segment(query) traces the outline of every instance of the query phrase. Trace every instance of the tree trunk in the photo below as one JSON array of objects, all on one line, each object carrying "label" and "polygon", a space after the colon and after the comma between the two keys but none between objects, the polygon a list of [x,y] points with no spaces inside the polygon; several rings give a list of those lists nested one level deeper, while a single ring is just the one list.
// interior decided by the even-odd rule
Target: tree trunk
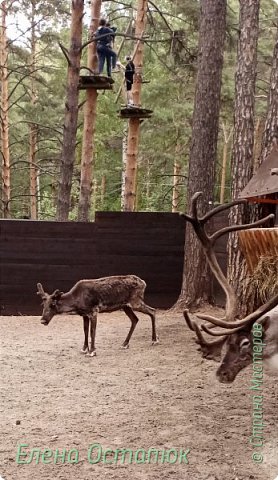
[{"label": "tree trunk", "polygon": [[101,209],[105,208],[104,207],[104,203],[106,191],[106,175],[102,175],[101,182],[101,193],[100,197],[101,195],[100,201],[101,199]]},{"label": "tree trunk", "polygon": [[227,168],[228,152],[228,147],[230,139],[232,134],[232,129],[228,136],[224,122],[222,125],[224,141],[223,151],[222,158],[221,179],[220,184],[220,202],[221,204],[225,202],[225,197],[226,177]]},{"label": "tree trunk", "polygon": [[95,217],[96,208],[97,198],[97,192],[98,188],[97,181],[96,179],[93,179],[92,186],[92,215],[94,219]]},{"label": "tree trunk", "polygon": [[138,152],[140,123],[140,119],[133,118],[129,120],[127,143],[126,164],[125,181],[124,204],[124,211],[134,211],[136,195],[136,184],[137,162]]},{"label": "tree trunk", "polygon": [[264,122],[262,117],[259,117],[257,121],[255,130],[254,147],[254,156],[253,169],[253,173],[254,175],[257,171],[259,167],[260,163],[260,158],[262,147],[262,143],[264,131]]},{"label": "tree trunk", "polygon": [[[180,180],[181,166],[176,157],[174,163],[173,180],[173,184],[172,203],[172,212],[178,212],[179,196],[179,186]],[[177,143],[177,152],[179,147]]]},{"label": "tree trunk", "polygon": [[70,200],[75,154],[78,113],[78,99],[79,93],[78,88],[81,56],[82,34],[82,27],[84,4],[84,0],[72,0],[72,9],[70,41],[70,48],[67,53],[68,61],[67,86],[63,138],[63,143],[61,155],[61,159],[59,181],[57,207],[57,220],[62,221],[67,221],[70,209]]},{"label": "tree trunk", "polygon": [[[37,169],[36,162],[37,140],[38,131],[36,124],[31,123],[29,126],[29,152],[30,174],[30,217],[33,221],[37,219]],[[32,7],[31,20],[31,48],[30,71],[31,93],[31,105],[33,110],[37,102],[37,94],[35,82],[34,73],[36,65],[36,49],[35,26],[35,8],[33,3],[31,2]]]},{"label": "tree trunk", "polygon": [[[187,195],[189,204],[191,198],[196,191],[202,191],[203,195],[200,205],[201,214],[209,210],[213,199],[219,118],[221,85],[226,19],[226,0],[200,0],[201,11],[199,37],[198,70],[195,95],[195,101],[193,118],[192,139],[189,164],[189,173]],[[177,306],[184,306],[197,305],[209,298],[210,294],[210,283],[207,278],[207,270],[205,258],[191,225],[187,224],[186,228],[184,269],[182,289]]]},{"label": "tree trunk", "polygon": [[269,154],[272,147],[274,141],[278,142],[278,28],[277,31],[273,55],[272,69],[271,73],[269,94],[268,95],[268,105],[267,114],[263,138],[262,143],[262,150],[260,158],[260,164],[264,161]]},{"label": "tree trunk", "polygon": [[[126,159],[125,189],[124,194],[124,211],[134,211],[136,202],[136,177],[138,156],[138,152],[140,129],[140,118],[130,118],[128,124],[127,152]],[[142,71],[143,63],[144,42],[139,42],[136,47],[134,61],[136,74],[135,75],[133,89],[133,100],[135,105],[141,106]],[[148,0],[137,0],[137,10],[135,34],[136,38],[141,38],[143,36],[147,20],[147,16]]]},{"label": "tree trunk", "polygon": [[37,174],[36,159],[37,141],[37,125],[33,124],[29,126],[29,152],[30,174],[30,217],[33,221],[37,219]]},{"label": "tree trunk", "polygon": [[[237,69],[235,79],[235,102],[233,146],[231,167],[232,189],[232,199],[236,199],[251,178],[253,170],[254,140],[254,121],[255,95],[257,60],[257,46],[259,31],[259,14],[260,0],[240,0],[240,13]],[[234,288],[239,300],[239,315],[246,316],[253,307],[253,303],[254,299],[250,297],[250,292],[244,283],[247,276],[247,266],[239,247],[239,238],[237,234],[231,234],[228,247],[229,253],[229,263],[228,268],[229,280]],[[250,207],[246,206],[237,206],[232,209],[229,216],[230,224],[240,224],[249,223],[250,219]]]},{"label": "tree trunk", "polygon": [[149,210],[151,206],[150,203],[151,185],[151,167],[149,158],[147,158],[146,173],[146,204],[147,210]]},{"label": "tree trunk", "polygon": [[[255,144],[255,156],[254,171],[256,171],[261,164],[261,163],[265,161],[268,155],[269,155],[274,144],[278,145],[278,30],[277,28],[276,38],[274,47],[272,67],[270,78],[270,83],[268,97],[267,113],[265,123],[261,122],[258,129],[258,142],[257,147]],[[276,223],[277,225],[278,211],[278,207],[270,204],[259,204],[252,206],[252,219],[256,220],[264,217],[272,213],[276,214]],[[261,151],[258,154],[259,146]]]},{"label": "tree trunk", "polygon": [[121,193],[121,211],[125,211],[125,197],[126,181],[127,161],[126,159],[127,155],[127,146],[128,128],[127,124],[125,124],[123,132],[122,145],[122,172]]},{"label": "tree trunk", "polygon": [[[94,138],[96,123],[96,119],[97,99],[98,93],[96,89],[88,89],[86,92],[86,103],[84,109],[84,124],[83,137],[82,154],[81,171],[80,192],[78,214],[78,221],[89,221],[89,217],[91,204],[92,184],[92,180],[94,164]],[[91,4],[91,19],[89,31],[91,36],[97,29],[99,24],[102,0],[93,0]],[[88,56],[87,65],[90,70],[96,72],[98,67],[98,60],[96,48],[96,42],[91,42],[88,47]]]},{"label": "tree trunk", "polygon": [[1,23],[0,44],[1,54],[0,58],[1,64],[0,72],[1,88],[1,111],[0,109],[1,117],[0,127],[1,135],[2,165],[2,193],[3,215],[4,218],[10,218],[10,202],[11,196],[10,173],[10,159],[9,136],[9,104],[8,81],[8,57],[7,34],[6,18],[7,16],[7,5],[5,1],[2,1],[1,8],[2,14]]},{"label": "tree trunk", "polygon": [[[135,48],[135,54],[134,58],[135,72],[134,82],[132,91],[133,95],[134,104],[140,106],[141,106],[142,75],[143,64],[144,48],[144,43],[139,41]],[[146,26],[147,20],[148,0],[137,0],[137,11],[135,27],[135,37],[139,38],[143,37]]]}]

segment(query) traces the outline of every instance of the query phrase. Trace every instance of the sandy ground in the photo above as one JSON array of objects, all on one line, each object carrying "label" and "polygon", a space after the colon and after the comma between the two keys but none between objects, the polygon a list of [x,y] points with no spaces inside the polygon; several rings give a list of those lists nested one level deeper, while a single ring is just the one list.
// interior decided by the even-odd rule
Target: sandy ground
[{"label": "sandy ground", "polygon": [[[99,315],[97,334],[97,356],[93,358],[83,356],[80,351],[83,341],[82,319],[78,317],[55,317],[47,328],[41,325],[38,317],[0,317],[1,333],[1,460],[0,475],[6,480],[107,480],[166,480],[273,480],[278,476],[277,380],[266,375],[263,381],[265,429],[264,461],[260,466],[254,463],[249,438],[251,430],[252,403],[250,393],[251,367],[241,373],[232,385],[219,384],[215,377],[216,363],[201,359],[191,332],[187,330],[181,314],[159,312],[157,322],[161,344],[152,348],[150,321],[143,314],[131,341],[130,349],[126,351],[118,349],[129,328],[129,321],[123,313]],[[102,462],[92,465],[87,460],[88,446],[97,442],[105,449],[130,448],[135,452],[138,448],[177,449],[190,449],[188,465],[176,463],[106,464]],[[26,443],[31,448],[58,450],[76,448],[79,452],[78,464],[60,463],[44,463],[16,464],[16,454],[19,443]]]}]

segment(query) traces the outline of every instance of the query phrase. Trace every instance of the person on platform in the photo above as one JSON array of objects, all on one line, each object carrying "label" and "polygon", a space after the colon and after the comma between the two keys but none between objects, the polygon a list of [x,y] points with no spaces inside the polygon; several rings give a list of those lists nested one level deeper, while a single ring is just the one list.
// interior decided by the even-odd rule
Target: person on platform
[{"label": "person on platform", "polygon": [[111,26],[110,22],[106,22],[106,27],[110,28],[112,31],[113,29],[114,35],[111,35],[111,38],[110,45],[112,49],[114,48],[115,38],[115,34],[117,30],[117,28],[115,27],[111,27]]},{"label": "person on platform", "polygon": [[116,52],[112,48],[112,39],[115,35],[115,29],[107,27],[107,23],[105,19],[101,19],[99,23],[99,27],[94,35],[96,39],[97,43],[97,51],[99,63],[99,75],[103,72],[105,61],[107,65],[107,76],[111,78],[111,63],[114,70],[117,64],[117,56]]},{"label": "person on platform", "polygon": [[132,92],[133,81],[135,73],[135,66],[132,60],[131,56],[126,56],[125,60],[126,60],[127,63],[125,67],[125,79],[126,87],[127,101],[127,105],[132,106],[134,105],[133,97]]},{"label": "person on platform", "polygon": [[132,92],[132,88],[135,72],[135,66],[134,64],[131,56],[126,56],[125,59],[127,63],[124,66],[121,62],[117,62],[117,64],[124,72],[125,80],[126,92],[127,106],[131,107],[135,105],[134,104]]}]

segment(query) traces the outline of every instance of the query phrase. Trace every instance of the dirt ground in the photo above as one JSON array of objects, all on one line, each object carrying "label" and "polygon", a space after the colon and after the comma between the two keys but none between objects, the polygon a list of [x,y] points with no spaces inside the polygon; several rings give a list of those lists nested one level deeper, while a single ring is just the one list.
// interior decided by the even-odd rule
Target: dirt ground
[{"label": "dirt ground", "polygon": [[[182,315],[159,311],[156,321],[161,344],[151,347],[151,328],[149,319],[142,314],[128,350],[119,349],[129,327],[129,321],[123,313],[99,315],[97,331],[97,356],[92,359],[79,353],[83,342],[82,318],[56,316],[47,328],[41,325],[38,317],[0,317],[1,333],[1,460],[0,475],[5,480],[131,480],[275,480],[278,474],[277,380],[265,374],[263,386],[264,402],[265,435],[263,452],[264,462],[259,465],[254,463],[249,438],[251,431],[252,405],[250,391],[251,367],[241,372],[234,383],[228,386],[219,383],[215,377],[216,363],[201,358],[191,332],[186,328]],[[156,448],[161,451],[165,449],[191,449],[188,458],[189,464],[143,463],[90,464],[87,459],[88,446],[97,442],[105,449],[128,448],[134,450]],[[17,447],[22,443],[28,444],[27,452],[33,448],[59,450],[75,448],[80,452],[78,464],[60,463],[44,463],[16,464]]]}]

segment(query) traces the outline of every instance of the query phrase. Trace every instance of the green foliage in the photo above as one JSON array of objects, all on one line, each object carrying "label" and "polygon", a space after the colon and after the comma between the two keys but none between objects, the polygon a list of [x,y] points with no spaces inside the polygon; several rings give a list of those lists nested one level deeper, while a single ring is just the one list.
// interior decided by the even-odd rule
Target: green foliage
[{"label": "green foliage", "polygon": [[[143,78],[150,83],[143,83],[142,105],[154,111],[152,118],[144,121],[141,126],[140,151],[137,179],[137,209],[149,211],[171,211],[174,161],[178,161],[180,165],[179,210],[186,209],[186,182],[190,145],[197,61],[198,41],[199,0],[162,0],[158,2],[150,2],[144,63]],[[40,218],[54,218],[63,124],[66,75],[66,61],[58,45],[58,41],[67,47],[69,36],[69,1],[21,0],[14,4],[26,18],[26,33],[22,40],[9,44],[10,134],[12,185],[12,216],[18,218],[29,215],[29,123],[36,123],[38,130],[36,160],[39,170],[38,199]],[[95,210],[120,210],[122,167],[122,139],[125,122],[117,116],[122,100],[115,104],[116,94],[122,83],[122,74],[115,74],[114,92],[100,93],[98,98],[97,119],[94,147],[95,166],[94,170],[92,219]],[[223,76],[221,120],[219,135],[219,155],[217,169],[217,180],[220,176],[224,141],[222,122],[229,133],[233,123],[234,79],[238,30],[238,0],[228,0],[227,34]],[[262,0],[261,15],[261,28],[258,52],[257,116],[262,117],[266,110],[266,99],[278,6],[271,0]],[[82,107],[80,111],[76,153],[76,162],[73,179],[71,220],[77,218],[79,191],[83,120]],[[108,1],[104,3],[105,13],[120,32],[124,32],[130,20],[132,12],[125,3]],[[31,104],[30,61],[30,27],[32,19],[32,4],[35,9],[36,53],[34,75],[38,102]],[[135,41],[127,38],[120,56],[121,62],[133,50]],[[219,180],[216,181],[215,200],[219,200]],[[229,172],[227,178],[226,200],[229,200]],[[86,65],[86,50],[82,59],[82,65]],[[80,102],[86,99],[83,91],[80,95]],[[122,37],[117,37],[116,46],[120,45]],[[85,27],[83,40],[87,40],[87,31]],[[227,152],[230,158],[231,141]]]}]

